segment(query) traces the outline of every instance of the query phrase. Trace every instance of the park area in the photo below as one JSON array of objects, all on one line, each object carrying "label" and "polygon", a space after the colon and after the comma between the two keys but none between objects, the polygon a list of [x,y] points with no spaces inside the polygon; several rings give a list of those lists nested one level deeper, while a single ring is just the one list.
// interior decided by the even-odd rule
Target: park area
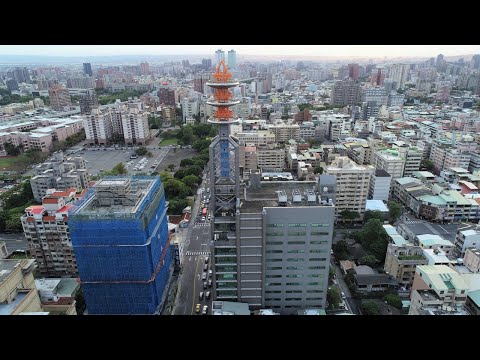
[{"label": "park area", "polygon": [[7,170],[15,163],[16,159],[16,157],[0,157],[0,170]]},{"label": "park area", "polygon": [[160,142],[159,146],[166,146],[173,145],[177,145],[177,139],[175,138],[166,138],[168,139],[164,139]]}]

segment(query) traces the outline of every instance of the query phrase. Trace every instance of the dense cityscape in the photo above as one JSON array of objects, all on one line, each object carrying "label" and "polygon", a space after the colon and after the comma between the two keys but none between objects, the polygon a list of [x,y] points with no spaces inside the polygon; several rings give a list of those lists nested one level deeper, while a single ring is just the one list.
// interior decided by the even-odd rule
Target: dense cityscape
[{"label": "dense cityscape", "polygon": [[205,55],[171,57],[166,60],[149,56],[113,61],[94,60],[47,63],[32,58],[30,63],[0,56],[0,315],[386,315],[480,315],[480,54],[432,55],[426,58],[402,56],[401,60],[371,56],[317,60],[303,57],[261,58],[207,45]]}]

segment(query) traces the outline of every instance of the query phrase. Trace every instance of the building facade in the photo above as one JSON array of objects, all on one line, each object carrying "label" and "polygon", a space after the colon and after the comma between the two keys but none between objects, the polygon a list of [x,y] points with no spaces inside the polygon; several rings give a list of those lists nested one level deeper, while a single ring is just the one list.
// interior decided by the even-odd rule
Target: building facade
[{"label": "building facade", "polygon": [[169,246],[168,230],[164,189],[160,179],[151,177],[114,177],[99,181],[70,212],[70,231],[87,308],[89,314],[153,314],[158,311],[165,297],[165,290],[171,274],[171,252]]}]

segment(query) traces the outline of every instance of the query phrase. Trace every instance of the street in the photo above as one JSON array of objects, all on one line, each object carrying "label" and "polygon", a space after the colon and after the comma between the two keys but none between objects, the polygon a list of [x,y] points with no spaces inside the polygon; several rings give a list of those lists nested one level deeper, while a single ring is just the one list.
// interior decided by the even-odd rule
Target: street
[{"label": "street", "polygon": [[20,234],[0,234],[0,242],[5,242],[7,247],[8,252],[11,253],[17,250],[29,250],[29,246],[24,234],[22,233],[18,233]]},{"label": "street", "polygon": [[352,297],[351,293],[348,287],[343,278],[343,273],[339,266],[336,265],[334,261],[334,257],[332,256],[330,261],[335,270],[336,278],[338,282],[337,288],[338,286],[339,291],[344,293],[346,297],[345,302],[348,313],[349,312],[353,314],[358,314],[358,310],[355,301]]},{"label": "street", "polygon": [[[203,197],[200,189],[208,187],[208,177],[200,184],[192,212],[191,220],[188,227],[180,230],[186,233],[185,237],[186,241],[185,246],[185,253],[183,265],[179,281],[180,285],[173,313],[175,315],[195,315],[195,307],[197,303],[201,304],[202,310],[204,305],[208,305],[208,314],[211,314],[212,294],[210,299],[206,299],[204,294],[202,301],[199,298],[199,293],[209,291],[212,293],[212,287],[203,288],[203,283],[202,276],[206,257],[209,257],[208,266],[210,270],[211,259],[210,248],[210,223],[208,220],[197,223],[198,214],[201,213],[201,204]],[[207,270],[207,279],[210,278]],[[205,204],[206,208],[209,205]]]}]

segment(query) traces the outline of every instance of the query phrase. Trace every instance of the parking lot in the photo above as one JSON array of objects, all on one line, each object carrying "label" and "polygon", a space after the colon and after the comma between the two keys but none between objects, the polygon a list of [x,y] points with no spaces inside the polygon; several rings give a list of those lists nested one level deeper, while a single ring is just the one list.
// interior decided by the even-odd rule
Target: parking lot
[{"label": "parking lot", "polygon": [[157,170],[159,173],[163,171],[168,171],[168,165],[171,164],[175,165],[174,171],[179,170],[181,160],[188,158],[191,158],[198,155],[198,152],[194,149],[183,148],[179,148],[175,149],[173,147],[166,156],[164,160],[160,165]]},{"label": "parking lot", "polygon": [[87,170],[92,175],[96,175],[102,172],[111,170],[114,166],[121,162],[124,164],[130,174],[133,175],[142,173],[149,174],[155,171],[157,166],[160,165],[163,160],[170,150],[165,148],[159,149],[148,148],[148,150],[154,155],[151,157],[143,156],[139,156],[135,159],[130,159],[130,156],[136,151],[133,149],[114,149],[96,148],[86,148],[82,151],[75,154],[82,156],[87,162]]}]

